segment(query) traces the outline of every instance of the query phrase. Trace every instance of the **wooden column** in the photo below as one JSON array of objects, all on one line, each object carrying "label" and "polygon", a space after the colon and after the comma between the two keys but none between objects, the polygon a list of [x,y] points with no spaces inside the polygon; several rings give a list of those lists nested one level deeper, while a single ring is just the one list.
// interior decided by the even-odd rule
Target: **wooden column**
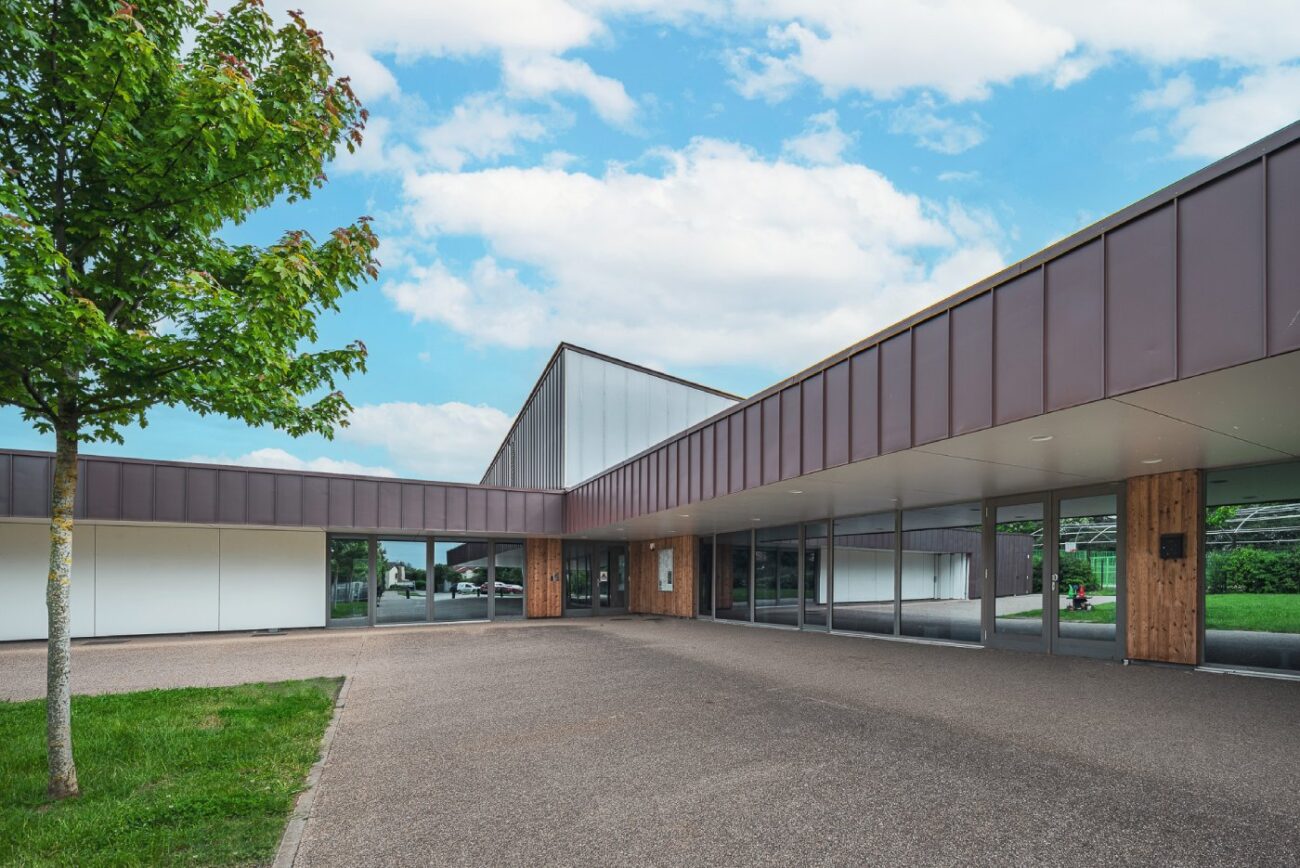
[{"label": "wooden column", "polygon": [[525,543],[526,581],[526,618],[560,617],[563,612],[563,583],[562,540],[549,538],[528,538]]},{"label": "wooden column", "polygon": [[[1200,623],[1202,603],[1199,576],[1202,558],[1203,522],[1200,473],[1190,470],[1133,478],[1127,484],[1126,598],[1127,602],[1127,656],[1133,659],[1196,665],[1200,662]],[[1184,534],[1184,557],[1173,559],[1160,559],[1160,537],[1164,534]]]},{"label": "wooden column", "polygon": [[[629,612],[667,615],[687,618],[694,617],[695,612],[698,541],[695,536],[680,536],[654,540],[629,543]],[[672,592],[660,592],[658,582],[658,565],[659,551],[670,547],[674,553],[674,579]]]}]

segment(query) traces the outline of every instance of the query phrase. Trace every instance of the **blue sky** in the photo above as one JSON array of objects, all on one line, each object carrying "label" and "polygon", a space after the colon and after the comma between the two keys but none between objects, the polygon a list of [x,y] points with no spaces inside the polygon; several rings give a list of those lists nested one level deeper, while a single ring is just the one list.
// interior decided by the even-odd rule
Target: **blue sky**
[{"label": "blue sky", "polygon": [[[303,6],[372,112],[364,148],[329,168],[329,185],[310,201],[275,207],[228,231],[233,240],[265,244],[290,227],[322,234],[365,213],[376,217],[384,272],[322,323],[322,344],[366,341],[370,370],[346,384],[355,417],[335,439],[302,438],[165,408],[152,413],[148,428],[124,431],[125,444],[88,444],[85,451],[476,481],[556,342],[566,340],[747,395],[1300,117],[1300,9],[1293,1],[1234,4],[1196,0],[1063,4],[1038,0],[961,0],[907,3],[854,0],[487,0],[444,2],[305,0]],[[0,446],[50,449],[13,411],[0,411]]]}]

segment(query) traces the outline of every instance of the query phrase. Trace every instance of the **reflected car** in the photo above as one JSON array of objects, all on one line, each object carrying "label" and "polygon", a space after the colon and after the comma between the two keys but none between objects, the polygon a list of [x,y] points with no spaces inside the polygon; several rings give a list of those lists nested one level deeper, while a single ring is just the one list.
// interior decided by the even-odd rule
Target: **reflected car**
[{"label": "reflected car", "polygon": [[479,594],[481,591],[481,586],[472,582],[462,581],[455,584],[455,592],[458,594]]},{"label": "reflected car", "polygon": [[[521,585],[504,583],[504,582],[494,582],[496,595],[501,596],[511,594],[522,594],[524,589]],[[489,583],[484,582],[481,588],[484,593],[488,593]]]}]

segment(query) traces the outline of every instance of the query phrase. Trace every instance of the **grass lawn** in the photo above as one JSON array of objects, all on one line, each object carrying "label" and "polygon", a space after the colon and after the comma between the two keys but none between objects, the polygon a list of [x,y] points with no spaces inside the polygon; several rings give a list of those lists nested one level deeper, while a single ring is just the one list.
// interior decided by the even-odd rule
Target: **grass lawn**
[{"label": "grass lawn", "polygon": [[192,688],[73,698],[73,739],[82,797],[50,805],[45,799],[44,700],[0,704],[0,865],[263,865],[272,859],[293,801],[317,755],[342,679],[317,679],[221,688]]},{"label": "grass lawn", "polygon": [[[1300,594],[1214,594],[1206,596],[1206,630],[1234,630],[1291,633],[1300,633]],[[1092,611],[1063,610],[1061,614],[1062,621],[1098,623],[1114,623],[1116,603],[1097,604]],[[1041,618],[1041,610],[1031,610],[999,617],[1004,618]]]},{"label": "grass lawn", "polygon": [[1240,630],[1291,633],[1300,633],[1300,594],[1209,594],[1206,598],[1206,630]]},{"label": "grass lawn", "polygon": [[332,604],[330,616],[333,619],[339,619],[362,616],[368,615],[368,603],[365,601],[354,601],[350,602],[342,602]]}]

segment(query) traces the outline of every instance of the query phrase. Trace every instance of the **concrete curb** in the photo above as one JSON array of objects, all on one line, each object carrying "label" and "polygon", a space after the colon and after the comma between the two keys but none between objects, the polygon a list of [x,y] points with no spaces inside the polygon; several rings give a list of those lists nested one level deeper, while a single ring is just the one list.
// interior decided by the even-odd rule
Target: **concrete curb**
[{"label": "concrete curb", "polygon": [[292,868],[295,861],[305,827],[312,814],[318,781],[322,773],[324,765],[328,759],[332,744],[352,681],[352,675],[346,675],[338,694],[332,717],[322,738],[320,755],[308,773],[306,787],[298,796],[280,841],[273,864],[273,868]]}]

